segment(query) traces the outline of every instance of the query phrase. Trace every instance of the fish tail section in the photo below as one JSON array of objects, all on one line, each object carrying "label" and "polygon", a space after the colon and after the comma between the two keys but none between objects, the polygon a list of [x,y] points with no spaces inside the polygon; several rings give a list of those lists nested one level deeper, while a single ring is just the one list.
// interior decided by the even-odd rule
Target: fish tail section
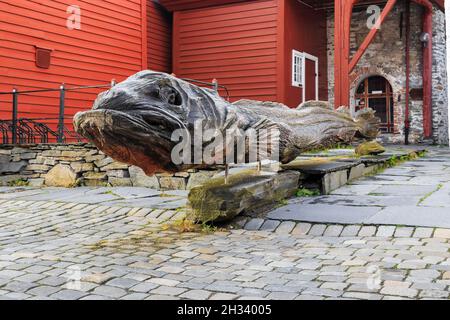
[{"label": "fish tail section", "polygon": [[381,123],[381,119],[375,115],[375,111],[370,108],[366,108],[357,112],[355,117],[355,121],[357,122],[359,129],[357,134],[362,138],[371,139],[376,139],[379,134],[380,125]]}]

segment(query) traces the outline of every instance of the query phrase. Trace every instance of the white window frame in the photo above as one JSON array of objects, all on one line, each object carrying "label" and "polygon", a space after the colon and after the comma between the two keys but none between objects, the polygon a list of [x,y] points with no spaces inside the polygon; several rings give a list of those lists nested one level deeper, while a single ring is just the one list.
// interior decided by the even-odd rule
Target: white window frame
[{"label": "white window frame", "polygon": [[297,87],[304,87],[305,71],[304,69],[305,65],[305,58],[304,53],[300,52],[296,50],[292,50],[292,86]]}]

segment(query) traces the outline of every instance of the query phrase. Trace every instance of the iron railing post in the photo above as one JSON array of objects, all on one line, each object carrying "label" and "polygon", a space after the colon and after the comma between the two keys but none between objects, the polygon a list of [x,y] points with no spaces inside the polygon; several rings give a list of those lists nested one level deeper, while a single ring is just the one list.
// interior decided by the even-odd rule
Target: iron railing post
[{"label": "iron railing post", "polygon": [[65,86],[63,83],[60,87],[60,93],[59,112],[58,132],[57,142],[59,143],[63,143],[64,141],[64,123],[65,103]]},{"label": "iron railing post", "polygon": [[17,89],[13,89],[12,96],[12,144],[17,144],[17,133],[18,115],[18,93]]},{"label": "iron railing post", "polygon": [[217,79],[214,79],[212,80],[213,88],[216,92],[219,92],[219,86],[218,81]]}]

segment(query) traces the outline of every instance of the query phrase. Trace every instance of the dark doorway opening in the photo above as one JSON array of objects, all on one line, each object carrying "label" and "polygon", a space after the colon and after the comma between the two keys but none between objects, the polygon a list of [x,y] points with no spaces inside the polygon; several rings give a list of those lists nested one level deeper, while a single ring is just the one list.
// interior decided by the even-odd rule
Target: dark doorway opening
[{"label": "dark doorway opening", "polygon": [[381,120],[381,125],[380,130],[385,133],[394,133],[394,105],[392,88],[388,81],[383,76],[371,76],[362,81],[358,87],[355,95],[356,103],[356,111],[369,107],[375,110],[376,114]]}]

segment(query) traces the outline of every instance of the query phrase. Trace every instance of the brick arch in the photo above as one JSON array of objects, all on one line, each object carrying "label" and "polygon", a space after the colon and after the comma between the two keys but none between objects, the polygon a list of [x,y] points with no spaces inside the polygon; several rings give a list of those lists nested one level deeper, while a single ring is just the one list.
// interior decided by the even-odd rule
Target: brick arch
[{"label": "brick arch", "polygon": [[404,90],[402,80],[393,76],[386,72],[381,68],[374,66],[369,67],[363,67],[355,69],[350,76],[350,109],[353,114],[355,110],[355,97],[356,91],[361,82],[370,77],[375,76],[380,76],[386,79],[392,88],[394,105],[393,104],[394,118],[394,133],[398,133],[403,126],[403,104]]}]

